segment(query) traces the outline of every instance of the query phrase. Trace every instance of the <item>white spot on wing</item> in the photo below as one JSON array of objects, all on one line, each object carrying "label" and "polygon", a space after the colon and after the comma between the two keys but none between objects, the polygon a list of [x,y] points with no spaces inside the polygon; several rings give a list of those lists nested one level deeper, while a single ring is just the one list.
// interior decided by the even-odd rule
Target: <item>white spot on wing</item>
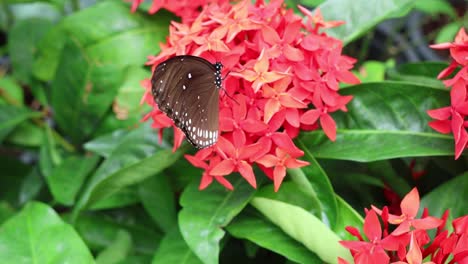
[{"label": "white spot on wing", "polygon": [[191,73],[188,73],[188,78],[191,79],[192,77]]}]

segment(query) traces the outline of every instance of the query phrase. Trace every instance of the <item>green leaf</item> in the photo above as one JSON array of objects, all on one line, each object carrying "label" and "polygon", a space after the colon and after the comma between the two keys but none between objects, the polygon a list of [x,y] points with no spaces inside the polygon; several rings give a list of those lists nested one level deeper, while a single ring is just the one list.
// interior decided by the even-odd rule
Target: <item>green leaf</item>
[{"label": "green leaf", "polygon": [[377,1],[357,0],[353,1],[345,0],[328,0],[318,7],[322,13],[325,21],[339,20],[346,21],[344,25],[326,30],[327,34],[342,40],[346,44],[365,34],[372,28],[384,20],[391,18],[403,16],[409,11],[413,4],[414,0],[395,0]]},{"label": "green leaf", "polygon": [[338,220],[335,226],[334,230],[337,235],[342,239],[351,240],[355,240],[355,237],[348,233],[345,229],[348,226],[360,227],[363,226],[364,221],[361,215],[354,210],[347,202],[340,197],[336,196],[338,207]]},{"label": "green leaf", "polygon": [[412,83],[418,85],[423,85],[432,87],[437,88],[445,88],[444,84],[439,80],[437,78],[438,74],[449,65],[445,63],[435,62],[420,62],[418,63],[408,63],[399,65],[395,68],[390,69],[387,73],[390,80],[405,81],[403,82]]},{"label": "green leaf", "polygon": [[189,264],[200,264],[202,263],[197,257],[190,249],[184,240],[182,236],[178,227],[174,226],[171,231],[166,234],[156,252],[153,258],[152,264],[164,264],[168,263]]},{"label": "green leaf", "polygon": [[116,98],[116,102],[119,106],[119,107],[123,108],[130,114],[141,113],[142,107],[139,103],[141,99],[144,89],[141,85],[141,81],[151,75],[151,71],[145,69],[140,66],[130,66],[126,69],[124,82],[122,83]]},{"label": "green leaf", "polygon": [[[301,180],[297,180],[297,171],[290,172],[289,174],[293,181],[285,181],[281,184],[281,188],[275,193],[273,184],[269,184],[263,187],[257,191],[255,197],[261,197],[280,201],[294,205],[300,207],[309,212],[321,219],[323,212],[320,202],[317,197],[303,186],[305,184]],[[300,176],[305,178],[304,174]]]},{"label": "green leaf", "polygon": [[343,247],[339,244],[340,238],[317,218],[311,214],[299,207],[278,201],[264,198],[253,198],[251,204],[272,222],[281,229],[288,235],[301,243],[307,248],[319,256],[324,261],[328,263],[336,263],[338,256],[352,263],[352,257],[348,250]]},{"label": "green leaf", "polygon": [[84,148],[88,151],[90,151],[102,156],[103,157],[108,158],[110,155],[119,144],[124,137],[127,136],[130,131],[126,129],[122,129],[120,130],[116,130],[109,134],[104,135],[96,138],[84,144]]},{"label": "green leaf", "polygon": [[169,22],[172,17],[168,12],[159,12],[152,16],[141,13],[130,13],[128,5],[120,1],[101,1],[96,4],[67,17],[40,42],[40,55],[34,66],[34,73],[42,80],[51,80],[56,73],[56,69],[60,68],[58,62],[62,52],[68,53],[65,44],[67,37],[74,39],[88,60],[99,65],[104,64],[112,64],[117,66],[136,65],[143,65],[148,55],[160,52],[158,43],[164,41],[167,35]]},{"label": "green leaf", "polygon": [[49,207],[45,204],[34,202],[26,205],[22,211],[3,224],[0,228],[0,258],[12,263],[94,263],[93,257],[80,237],[71,226],[62,221],[58,215]]},{"label": "green leaf", "polygon": [[31,171],[23,180],[19,194],[19,204],[22,205],[36,198],[44,185],[44,182],[40,173],[38,166],[35,166]]},{"label": "green leaf", "polygon": [[20,124],[7,136],[6,141],[18,145],[28,147],[40,147],[43,142],[45,135],[44,130],[34,124],[30,121],[27,121]]},{"label": "green leaf", "polygon": [[451,217],[456,218],[467,214],[466,204],[459,202],[462,201],[466,201],[468,198],[468,172],[465,173],[454,178],[446,182],[434,189],[429,193],[424,196],[421,200],[421,204],[420,208],[428,207],[430,215],[437,217],[441,217],[445,210],[450,209]]},{"label": "green leaf", "polygon": [[50,174],[46,176],[46,180],[53,197],[59,203],[69,206],[74,205],[76,197],[86,178],[96,166],[99,160],[98,156],[93,156],[82,157],[78,156],[71,156],[64,159],[62,163],[52,170]]},{"label": "green leaf", "polygon": [[[386,67],[387,67],[385,63],[378,61],[374,61],[368,60],[370,61],[365,61],[359,69],[359,70],[354,72],[362,83],[383,81],[385,78],[385,73]],[[349,86],[351,85],[342,84],[341,85]]]},{"label": "green leaf", "polygon": [[8,34],[8,49],[11,61],[14,76],[21,81],[29,84],[32,77],[32,71],[34,60],[37,50],[37,44],[45,34],[48,31],[52,28],[52,23],[50,20],[42,18],[31,18],[29,19],[21,20],[14,24]]},{"label": "green leaf", "polygon": [[[242,213],[234,219],[227,227],[228,232],[235,237],[242,239],[246,239],[262,247],[277,253],[292,261],[299,263],[324,263],[319,257],[304,246],[304,245],[297,241],[287,234],[277,226],[263,218],[257,215],[250,213]],[[283,185],[280,190],[283,188]]]},{"label": "green leaf", "polygon": [[167,176],[163,174],[157,174],[140,183],[138,187],[138,193],[141,201],[145,209],[151,216],[154,221],[163,231],[167,232],[172,229],[177,222],[176,207],[174,195]]},{"label": "green leaf", "polygon": [[8,105],[0,105],[0,144],[4,140],[7,135],[15,129],[18,125],[22,123],[29,118],[36,117],[40,116],[40,113],[35,112],[31,111],[26,108],[19,107]]},{"label": "green leaf", "polygon": [[454,19],[456,19],[457,15],[455,10],[451,4],[448,1],[444,0],[417,0],[419,1],[415,1],[415,5],[414,8],[430,15],[435,16],[439,14],[444,14],[449,16]]},{"label": "green leaf", "polygon": [[119,230],[115,239],[112,244],[109,245],[106,249],[99,253],[96,259],[96,264],[109,264],[118,263],[126,258],[130,251],[132,246],[132,240],[130,235],[127,231],[123,230]]},{"label": "green leaf", "polygon": [[106,117],[98,128],[96,133],[101,134],[105,134],[118,129],[131,127],[135,124],[140,122],[142,115],[150,111],[150,107],[146,104],[142,105],[140,103],[144,90],[141,85],[141,81],[150,76],[151,72],[139,66],[129,66],[125,71],[123,83],[121,84],[116,97],[113,103],[112,110]]},{"label": "green leaf", "polygon": [[147,125],[144,125],[134,130],[120,140],[119,144],[114,149],[106,160],[99,167],[89,181],[83,194],[80,198],[74,210],[75,218],[81,210],[107,197],[125,187],[131,185],[138,183],[159,172],[172,164],[180,157],[184,150],[182,147],[175,154],[169,149],[160,146],[157,142],[155,131]]},{"label": "green leaf", "polygon": [[46,132],[44,137],[42,147],[41,145],[39,156],[40,157],[39,162],[39,168],[42,175],[47,178],[52,172],[54,168],[58,166],[62,161],[62,157],[57,147],[54,139],[52,135],[51,127],[46,126]]},{"label": "green leaf", "polygon": [[457,33],[463,25],[459,22],[458,21],[456,22],[449,23],[445,25],[444,25],[438,33],[435,40],[435,43],[453,42]]},{"label": "green leaf", "polygon": [[51,92],[51,104],[55,111],[55,119],[62,130],[75,142],[81,142],[93,132],[99,124],[111,105],[121,82],[123,69],[117,65],[101,64],[91,61],[83,51],[83,47],[73,39],[66,42],[65,49],[62,55],[57,73],[57,78],[53,80]]},{"label": "green leaf", "polygon": [[116,208],[120,208],[131,205],[136,204],[140,202],[137,189],[133,186],[126,186],[118,191],[103,199],[98,201],[88,208],[91,210],[99,210]]},{"label": "green leaf", "polygon": [[133,252],[140,254],[153,255],[162,236],[153,229],[138,223],[128,224],[123,224],[116,221],[117,219],[107,216],[99,214],[82,214],[77,220],[75,224],[77,230],[89,247],[94,251],[101,251],[110,246],[115,240],[119,231],[125,230],[131,234],[131,238],[133,242]]},{"label": "green leaf", "polygon": [[32,167],[27,165],[20,161],[16,158],[9,156],[5,156],[1,156],[0,169],[1,173],[0,182],[0,200],[4,200],[13,206],[19,206],[18,195],[21,189],[21,186],[25,177],[32,171]]},{"label": "green leaf", "polygon": [[222,227],[227,225],[247,204],[256,191],[240,176],[236,174],[237,179],[233,182],[234,190],[232,191],[227,190],[218,184],[213,184],[201,192],[198,188],[198,181],[193,181],[183,192],[180,202],[183,208],[179,213],[179,227],[186,242],[195,254],[206,264],[213,264],[218,263],[220,248],[219,244],[224,234]]},{"label": "green leaf", "polygon": [[4,201],[0,201],[0,225],[4,223],[4,222],[15,214],[15,210],[8,202]]},{"label": "green leaf", "polygon": [[342,89],[342,94],[353,94],[353,99],[346,107],[350,110],[346,113],[333,113],[333,117],[337,122],[338,129],[336,142],[331,142],[320,130],[301,134],[300,139],[313,154],[317,158],[352,160],[366,162],[401,157],[428,156],[453,155],[453,138],[448,135],[442,135],[432,130],[427,124],[431,120],[425,111],[449,105],[449,94],[447,90],[405,83],[387,82],[367,83]]},{"label": "green leaf", "polygon": [[[38,18],[45,19],[52,21],[57,21],[61,18],[62,14],[61,7],[57,5],[44,1],[24,1],[8,0],[6,1],[11,4],[8,5],[8,13],[7,15],[3,7],[0,13],[0,20],[2,20],[0,24],[5,31],[7,31],[12,21],[18,22],[22,20]],[[10,16],[10,17],[11,21],[9,21],[3,16]],[[57,0],[57,2],[63,3],[63,0]]]},{"label": "green leaf", "polygon": [[302,140],[297,140],[297,141],[300,148],[304,151],[304,155],[301,159],[310,163],[308,166],[296,169],[290,170],[289,171],[293,179],[298,185],[307,190],[307,193],[318,201],[320,206],[320,219],[332,228],[333,228],[337,220],[337,204],[334,191],[327,174],[315,158],[314,155]]},{"label": "green leaf", "polygon": [[14,79],[8,76],[2,76],[2,78],[0,78],[0,104],[9,104],[17,106],[22,106],[24,103],[24,96],[22,88],[19,85]]}]

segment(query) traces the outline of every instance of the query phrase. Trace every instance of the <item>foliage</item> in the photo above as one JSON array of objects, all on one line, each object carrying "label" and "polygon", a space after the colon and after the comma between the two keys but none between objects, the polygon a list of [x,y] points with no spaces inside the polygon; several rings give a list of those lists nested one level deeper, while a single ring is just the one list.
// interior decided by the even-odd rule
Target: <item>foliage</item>
[{"label": "foliage", "polygon": [[[178,1],[6,0],[0,4],[1,49],[0,72],[0,263],[332,263],[357,261],[368,253],[369,239],[394,261],[421,263],[424,256],[436,263],[466,260],[466,217],[468,213],[464,204],[468,187],[467,165],[463,152],[466,147],[466,93],[459,88],[466,83],[466,36],[461,33],[454,39],[464,21],[451,3],[443,0],[420,1],[402,0],[368,1],[363,0],[293,1],[270,1],[240,2],[205,0]],[[169,56],[180,53],[185,44],[184,52],[221,60],[230,71],[223,85],[238,103],[222,96],[222,136],[216,147],[197,152],[176,131],[156,129],[173,125],[158,112],[147,93],[152,67]],[[386,62],[373,52],[373,41],[379,41],[378,27],[384,22],[406,19],[415,10],[423,11],[428,19],[448,21],[427,36],[445,43],[434,46],[445,59],[438,62],[402,62],[392,51],[399,48],[392,41],[384,43]],[[391,249],[379,243],[388,237],[399,236],[399,240],[390,241]],[[245,110],[253,104],[262,110],[254,115]],[[403,229],[390,225],[404,216]],[[270,126],[270,121],[281,116],[279,126]],[[446,244],[444,252],[432,249],[442,243]],[[415,222],[430,215],[433,222]],[[308,11],[318,3],[320,12]],[[145,118],[165,123],[140,122]],[[404,242],[394,251],[397,241]],[[437,231],[425,233],[431,227]]]}]

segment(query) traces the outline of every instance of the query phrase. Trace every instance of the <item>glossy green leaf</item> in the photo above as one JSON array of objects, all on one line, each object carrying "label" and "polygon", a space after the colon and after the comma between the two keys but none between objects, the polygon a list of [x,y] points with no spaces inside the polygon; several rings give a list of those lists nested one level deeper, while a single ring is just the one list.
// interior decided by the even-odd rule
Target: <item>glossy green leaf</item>
[{"label": "glossy green leaf", "polygon": [[158,174],[147,179],[138,185],[138,193],[141,201],[145,209],[151,216],[154,221],[163,231],[167,232],[173,228],[177,223],[176,205],[173,191],[168,178],[165,174]]},{"label": "glossy green leaf", "polygon": [[44,182],[39,170],[39,169],[36,165],[31,171],[23,180],[19,194],[19,198],[18,199],[20,204],[22,205],[36,198],[44,185]]},{"label": "glossy green leaf", "polygon": [[94,263],[93,257],[80,237],[71,226],[62,221],[58,215],[49,207],[45,204],[34,202],[26,205],[22,211],[3,224],[0,228],[0,259],[7,260],[12,263]]},{"label": "glossy green leaf", "polygon": [[168,167],[179,158],[184,150],[183,147],[174,153],[169,149],[161,147],[157,142],[157,135],[148,125],[144,125],[134,130],[120,140],[119,144],[114,149],[106,160],[99,167],[89,181],[77,205],[74,209],[75,217],[83,209],[107,197],[125,187],[131,185],[138,183]]},{"label": "glossy green leaf", "polygon": [[7,135],[15,129],[18,125],[22,123],[26,120],[32,117],[37,117],[41,114],[28,110],[27,108],[23,108],[9,105],[0,105],[0,144],[4,140]]},{"label": "glossy green leaf", "polygon": [[423,63],[409,63],[403,64],[391,69],[387,72],[390,80],[403,81],[407,83],[412,83],[418,85],[423,85],[432,87],[437,88],[443,88],[445,87],[442,81],[437,79],[438,74],[449,65],[447,63],[433,62],[425,62]]},{"label": "glossy green leaf", "polygon": [[139,204],[140,200],[136,186],[126,186],[118,191],[109,195],[109,196],[103,199],[98,201],[89,207],[90,210],[99,210],[116,208],[120,208],[135,204]]},{"label": "glossy green leaf", "polygon": [[8,8],[9,13],[6,15],[3,8],[0,12],[0,24],[5,31],[11,27],[11,21],[4,21],[8,19],[6,16],[10,16],[9,19],[16,21],[39,18],[43,19],[47,19],[51,21],[58,21],[62,16],[62,9],[61,5],[57,5],[57,3],[62,3],[66,2],[62,0],[57,0],[54,4],[53,1],[34,1],[12,0],[5,0],[1,3],[7,2],[9,3]]},{"label": "glossy green leaf", "polygon": [[45,34],[48,31],[52,28],[52,23],[50,20],[42,18],[31,18],[29,19],[21,20],[14,24],[10,30],[8,36],[8,49],[13,70],[13,76],[26,83],[30,83],[30,79],[32,78],[32,70],[34,61],[37,51],[37,44]]},{"label": "glossy green leaf", "polygon": [[197,257],[190,249],[182,236],[178,227],[174,226],[170,232],[166,234],[156,252],[151,263],[154,264],[178,263],[183,264],[199,264],[203,263]]},{"label": "glossy green leaf", "polygon": [[338,242],[340,238],[316,217],[299,207],[278,201],[264,198],[253,198],[251,204],[272,222],[290,236],[301,243],[307,248],[319,256],[324,261],[328,263],[336,263],[339,256],[351,262],[352,258],[348,250],[341,246]]},{"label": "glossy green leaf", "polygon": [[415,9],[419,10],[423,12],[431,15],[434,16],[441,14],[447,15],[455,19],[456,19],[457,16],[456,11],[452,5],[448,1],[442,0],[423,0],[425,1],[418,0],[420,1],[415,1]]},{"label": "glossy green leaf", "polygon": [[77,195],[81,188],[86,178],[95,167],[99,160],[97,155],[84,157],[76,156],[71,156],[63,160],[61,164],[52,170],[50,174],[46,176],[46,180],[53,197],[59,203],[69,206],[74,204]]},{"label": "glossy green leaf", "polygon": [[305,263],[309,264],[318,263],[323,263],[323,261],[315,254],[308,249],[302,244],[281,230],[279,227],[257,215],[246,213],[242,213],[233,220],[227,227],[228,232],[235,237],[242,239],[246,239],[262,247],[277,253],[296,263]]},{"label": "glossy green leaf", "polygon": [[109,245],[106,249],[99,253],[96,259],[96,264],[108,264],[119,263],[125,259],[131,249],[132,245],[132,240],[130,234],[124,230],[119,230],[113,243]]},{"label": "glossy green leaf", "polygon": [[8,202],[4,201],[0,201],[0,225],[2,224],[11,217],[15,214],[15,210]]},{"label": "glossy green leaf", "polygon": [[66,39],[69,37],[75,40],[77,45],[91,62],[99,65],[110,64],[122,66],[129,65],[143,65],[148,55],[157,53],[159,49],[158,43],[165,40],[168,32],[168,26],[171,15],[167,12],[161,12],[152,16],[141,13],[131,13],[129,6],[120,1],[101,1],[96,4],[67,17],[41,41],[39,57],[34,66],[34,71],[37,77],[43,80],[51,80],[56,73],[56,69],[60,69],[59,62],[62,52],[69,53],[65,47]]},{"label": "glossy green leaf", "polygon": [[465,173],[454,178],[446,182],[434,189],[429,193],[422,197],[421,202],[421,208],[427,207],[429,209],[430,215],[437,217],[441,217],[445,210],[450,209],[450,214],[452,218],[456,218],[462,216],[467,215],[468,211],[465,203],[459,201],[466,201],[468,198],[468,172]]},{"label": "glossy green leaf", "polygon": [[117,130],[109,134],[104,135],[96,138],[84,144],[84,148],[88,151],[93,152],[106,158],[108,158],[110,155],[119,144],[119,142],[131,131],[122,129],[123,130]]},{"label": "glossy green leaf", "polygon": [[6,141],[17,145],[29,147],[39,147],[43,143],[43,139],[45,135],[44,130],[31,122],[32,121],[27,121],[20,124],[7,136]]},{"label": "glossy green leaf", "polygon": [[138,117],[141,118],[140,114],[144,111],[149,109],[140,104],[141,99],[145,89],[141,85],[141,81],[151,76],[150,70],[144,69],[140,66],[127,67],[124,80],[121,86],[115,99],[115,103],[120,113],[116,113],[115,109],[114,112],[119,119],[125,119],[133,115],[138,114]]},{"label": "glossy green leaf", "polygon": [[[269,184],[259,189],[254,197],[261,197],[280,201],[294,205],[300,207],[309,212],[321,219],[323,212],[320,202],[315,195],[305,188],[303,186],[304,183],[300,180],[297,180],[297,171],[289,172],[289,175],[292,179],[292,181],[284,181],[281,185],[280,189],[275,193],[273,184]],[[299,177],[305,177],[303,174]]]},{"label": "glossy green leaf", "polygon": [[74,40],[68,40],[65,45],[57,72],[57,78],[53,80],[51,92],[51,104],[55,111],[55,119],[62,130],[75,142],[80,142],[91,134],[99,124],[100,120],[108,110],[117,92],[122,78],[123,68],[115,65],[107,64],[99,64],[90,60],[83,51],[83,47]]},{"label": "glossy green leaf", "polygon": [[[383,81],[385,78],[385,73],[386,67],[387,67],[385,63],[378,61],[373,61],[369,60],[364,62],[357,71],[353,71],[362,83]],[[340,85],[349,86],[351,85],[341,84]]]},{"label": "glossy green leaf", "polygon": [[463,25],[459,22],[458,21],[450,23],[449,23],[443,26],[442,28],[437,35],[435,41],[435,43],[440,43],[453,42],[457,33]]},{"label": "glossy green leaf", "polygon": [[19,106],[23,105],[24,96],[22,88],[19,85],[14,79],[9,76],[2,76],[2,78],[0,78],[0,104],[9,104]]},{"label": "glossy green leaf", "polygon": [[247,204],[252,197],[255,191],[240,175],[235,175],[237,178],[232,183],[234,187],[233,191],[227,190],[218,184],[214,183],[201,192],[198,188],[198,180],[193,181],[183,192],[180,202],[183,208],[179,213],[179,227],[183,237],[188,245],[197,256],[206,264],[214,264],[219,263],[220,244],[219,244],[225,233],[222,227],[227,225]]},{"label": "glossy green leaf", "polygon": [[376,1],[358,0],[354,1],[342,0],[328,0],[319,6],[325,21],[337,20],[341,21],[345,21],[345,24],[335,28],[327,29],[327,34],[342,40],[346,44],[361,36],[384,20],[405,15],[410,9],[415,1],[411,0],[394,0]]},{"label": "glossy green leaf", "polygon": [[353,95],[353,99],[347,106],[349,111],[345,113],[333,113],[333,117],[337,122],[338,129],[336,142],[331,142],[320,130],[301,134],[300,139],[316,158],[337,159],[360,161],[373,161],[401,157],[453,155],[453,138],[448,135],[442,135],[432,130],[427,124],[431,120],[425,111],[449,105],[449,94],[447,90],[396,82],[384,82],[380,83],[367,83],[342,89],[341,94]]},{"label": "glossy green leaf", "polygon": [[133,244],[132,249],[134,253],[149,255],[153,255],[162,237],[161,234],[156,232],[152,229],[140,224],[135,223],[130,225],[117,222],[113,217],[99,214],[92,215],[90,214],[82,214],[77,220],[75,224],[76,229],[83,238],[87,245],[94,251],[100,251],[109,247],[114,242],[117,235],[121,230],[125,230],[130,233]]},{"label": "glossy green leaf", "polygon": [[329,179],[326,173],[318,162],[314,157],[314,153],[308,149],[303,141],[299,139],[297,142],[299,147],[304,150],[304,155],[301,159],[310,163],[310,165],[289,171],[294,181],[300,186],[307,191],[308,194],[318,200],[320,207],[320,214],[319,218],[330,227],[333,228],[337,220],[337,204],[334,191]]},{"label": "glossy green leaf", "polygon": [[338,207],[338,220],[335,226],[334,230],[337,235],[342,239],[351,240],[355,240],[355,237],[349,234],[345,229],[347,226],[362,227],[364,222],[362,216],[357,212],[344,200],[340,196],[336,196]]},{"label": "glossy green leaf", "polygon": [[42,146],[41,145],[39,156],[39,168],[41,173],[44,177],[48,177],[52,173],[53,169],[57,166],[62,162],[62,158],[61,154],[58,149],[52,134],[51,128],[46,125],[45,133]]},{"label": "glossy green leaf", "polygon": [[17,159],[13,157],[1,155],[0,158],[1,158],[0,167],[1,174],[0,181],[0,199],[6,201],[13,206],[19,205],[18,195],[20,191],[24,178],[30,173],[33,167],[25,164]]}]

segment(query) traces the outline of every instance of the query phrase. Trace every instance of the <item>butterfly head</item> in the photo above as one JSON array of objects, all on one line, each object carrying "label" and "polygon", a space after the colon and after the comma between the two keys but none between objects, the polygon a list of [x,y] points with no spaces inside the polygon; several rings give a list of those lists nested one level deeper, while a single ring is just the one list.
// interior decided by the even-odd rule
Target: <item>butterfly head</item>
[{"label": "butterfly head", "polygon": [[222,70],[223,66],[221,62],[217,62],[214,64],[216,71],[220,71],[219,72]]}]

